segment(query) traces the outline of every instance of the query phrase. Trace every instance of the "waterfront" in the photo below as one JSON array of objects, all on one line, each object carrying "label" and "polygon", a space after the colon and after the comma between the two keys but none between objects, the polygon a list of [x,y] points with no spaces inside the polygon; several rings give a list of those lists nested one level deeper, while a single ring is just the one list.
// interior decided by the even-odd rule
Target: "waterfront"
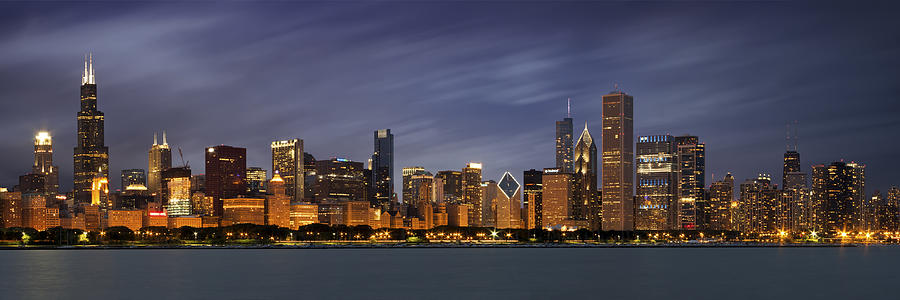
[{"label": "waterfront", "polygon": [[460,298],[465,299],[536,299],[584,297],[610,299],[632,298],[637,299],[757,299],[762,298],[791,299],[824,299],[882,297],[891,294],[898,275],[895,269],[900,263],[900,246],[860,246],[840,248],[696,248],[574,249],[496,248],[458,249],[435,248],[421,249],[298,249],[294,250],[234,249],[213,250],[175,249],[73,251],[36,250],[32,251],[0,251],[0,287],[6,299],[330,299],[355,298],[382,299]]}]

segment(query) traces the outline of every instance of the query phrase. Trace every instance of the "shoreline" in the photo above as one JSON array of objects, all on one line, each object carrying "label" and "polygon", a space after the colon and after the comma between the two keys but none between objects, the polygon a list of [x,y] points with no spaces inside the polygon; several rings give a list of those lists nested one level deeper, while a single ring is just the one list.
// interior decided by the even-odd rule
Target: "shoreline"
[{"label": "shoreline", "polygon": [[[222,245],[90,245],[65,246],[43,245],[15,246],[0,246],[0,250],[130,250],[153,249],[298,249],[428,249],[515,248],[537,249],[544,248],[578,248],[582,249],[587,248],[835,248],[869,246],[865,244],[788,244],[766,243],[734,243],[712,244],[592,244],[588,243],[560,244],[555,243],[541,244],[504,244],[448,243],[416,244],[398,243],[400,244],[305,244],[283,245],[274,244]],[[870,244],[880,246],[883,244]]]}]

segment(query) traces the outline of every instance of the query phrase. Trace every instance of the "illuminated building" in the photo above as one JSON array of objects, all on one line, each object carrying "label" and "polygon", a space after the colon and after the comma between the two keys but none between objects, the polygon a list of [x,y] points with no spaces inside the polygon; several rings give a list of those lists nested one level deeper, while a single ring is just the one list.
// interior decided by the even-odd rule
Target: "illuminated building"
[{"label": "illuminated building", "polygon": [[119,203],[116,209],[143,209],[147,207],[148,203],[154,201],[154,197],[150,193],[150,192],[144,185],[136,184],[132,184],[125,187],[121,194]]},{"label": "illuminated building", "polygon": [[900,207],[900,188],[896,187],[897,186],[892,186],[889,190],[887,194],[886,201],[895,205],[899,207]]},{"label": "illuminated building", "polygon": [[452,170],[438,171],[434,179],[441,181],[443,191],[442,198],[437,201],[456,202],[461,201],[462,197],[462,172]]},{"label": "illuminated building", "polygon": [[100,206],[96,205],[83,204],[79,209],[83,216],[84,220],[84,229],[87,231],[100,231],[103,227],[103,219]]},{"label": "illuminated building", "polygon": [[854,162],[846,163],[847,166],[851,168],[851,184],[853,192],[853,207],[854,213],[855,229],[859,231],[870,231],[871,216],[871,212],[865,190],[865,165]]},{"label": "illuminated building", "polygon": [[542,228],[553,227],[561,224],[565,224],[569,218],[569,200],[572,196],[574,187],[573,174],[562,172],[558,169],[554,168],[549,168],[543,170],[542,181],[542,197],[541,224]]},{"label": "illuminated building", "polygon": [[299,227],[311,224],[318,223],[318,205],[309,203],[300,203],[296,204],[292,204],[290,214],[291,229],[295,229]]},{"label": "illuminated building", "polygon": [[271,194],[266,196],[266,225],[273,225],[287,228],[291,228],[291,202],[290,198],[286,193],[286,183],[277,171],[273,176],[269,183]]},{"label": "illuminated building", "polygon": [[342,218],[343,222],[342,225],[353,226],[369,225],[369,212],[370,202],[362,200],[363,201],[350,201],[343,203],[343,209],[341,210],[343,214]]},{"label": "illuminated building", "polygon": [[214,212],[214,201],[213,197],[207,196],[202,192],[193,192],[191,196],[191,202],[192,214],[196,215],[205,216],[212,216]]},{"label": "illuminated building", "polygon": [[402,168],[402,201],[407,204],[411,205],[415,205],[418,197],[419,192],[413,185],[411,181],[411,177],[419,175],[431,175],[422,167],[414,166],[412,167],[406,167]]},{"label": "illuminated building", "polygon": [[43,195],[47,193],[45,191],[46,187],[46,176],[42,174],[34,173],[19,176],[19,185],[14,189],[28,195]]},{"label": "illuminated building", "polygon": [[143,212],[140,210],[110,210],[108,213],[108,227],[116,227],[121,226],[126,227],[134,231],[140,230],[143,226]]},{"label": "illuminated building", "polygon": [[134,185],[138,185],[146,187],[147,182],[145,173],[143,169],[123,169],[121,172],[121,188],[123,191],[129,186]]},{"label": "illuminated building", "polygon": [[573,194],[570,203],[570,219],[577,220],[584,220],[588,222],[593,230],[598,230],[601,225],[602,216],[600,215],[601,207],[596,196],[597,188],[597,149],[589,130],[586,122],[585,127],[579,138],[573,151],[574,155],[573,176]]},{"label": "illuminated building", "polygon": [[52,138],[47,131],[41,131],[35,136],[34,145],[34,162],[32,170],[32,173],[36,174],[40,174],[44,176],[44,186],[41,192],[51,195],[58,193],[59,187],[58,167],[53,164],[53,155]]},{"label": "illuminated building", "polygon": [[372,157],[372,179],[371,185],[374,192],[372,196],[373,205],[386,209],[389,207],[394,193],[394,184],[393,177],[395,176],[394,171],[394,137],[389,128],[374,131],[374,151]]},{"label": "illuminated building", "polygon": [[168,216],[165,210],[163,210],[159,205],[153,205],[142,211],[143,215],[143,222],[142,227],[168,227]]},{"label": "illuminated building", "polygon": [[443,226],[448,226],[448,222],[447,203],[441,203],[436,206],[432,216],[433,220],[433,227]]},{"label": "illuminated building", "polygon": [[172,167],[171,159],[172,160],[171,150],[167,142],[165,130],[163,133],[162,144],[158,144],[156,132],[154,135],[154,141],[148,153],[148,176],[146,184],[151,193],[158,196],[164,193],[163,188],[162,173],[163,171]]},{"label": "illuminated building", "polygon": [[258,225],[265,225],[265,199],[259,198],[227,198],[222,200],[223,209],[222,226],[228,226],[236,224],[242,224],[246,223]]},{"label": "illuminated building", "polygon": [[573,118],[567,117],[560,121],[556,121],[556,167],[564,172],[572,172],[573,168],[573,136],[574,132],[573,127]]},{"label": "illuminated building", "polygon": [[694,136],[678,136],[674,138],[677,147],[678,159],[680,176],[679,181],[679,193],[678,197],[676,222],[680,224],[680,229],[703,229],[706,220],[705,211],[705,144],[700,142],[698,137]]},{"label": "illuminated building", "polygon": [[469,162],[466,167],[462,169],[462,203],[470,205],[470,211],[468,211],[468,225],[476,227],[482,226],[482,194],[481,190],[482,172],[482,163]]},{"label": "illuminated building", "polygon": [[272,170],[273,174],[277,172],[284,181],[285,190],[287,195],[292,203],[303,201],[305,188],[304,171],[304,147],[303,140],[297,139],[273,141],[271,144],[272,158]]},{"label": "illuminated building", "polygon": [[205,159],[206,176],[205,187],[205,194],[214,198],[214,216],[223,216],[222,198],[232,198],[242,194],[246,191],[246,183],[244,179],[246,175],[246,149],[242,148],[220,145],[206,148]]},{"label": "illuminated building", "polygon": [[543,187],[542,182],[543,172],[535,169],[524,171],[523,178],[524,205],[526,212],[525,217],[526,229],[542,228],[542,223],[541,219],[542,213],[542,191]]},{"label": "illuminated building", "polygon": [[262,194],[266,193],[267,185],[266,186],[267,175],[267,171],[261,168],[257,167],[248,167],[246,170],[245,181],[246,179],[247,191],[248,195],[255,195]]},{"label": "illuminated building", "polygon": [[872,229],[881,232],[895,232],[900,230],[900,209],[895,202],[891,201],[888,197],[883,197],[879,191],[876,191],[873,195],[870,201],[873,206],[874,223]]},{"label": "illuminated building", "polygon": [[806,174],[801,171],[800,157],[798,152],[794,151],[787,151],[784,155],[784,160],[782,184],[782,188],[786,190],[791,189],[796,189],[798,190],[807,187]]},{"label": "illuminated building", "polygon": [[162,172],[162,183],[164,192],[165,206],[169,216],[183,216],[191,214],[191,169],[187,167],[168,168]]},{"label": "illuminated building", "polygon": [[440,203],[444,202],[444,189],[443,180],[437,177],[432,177],[432,187],[433,185],[431,199],[434,203]]},{"label": "illuminated building", "polygon": [[85,58],[85,65],[82,77],[80,108],[77,118],[77,137],[73,155],[74,163],[74,192],[75,206],[91,202],[92,184],[95,177],[108,178],[108,149],[104,142],[104,114],[98,110],[97,89],[92,61],[92,56],[89,60]]},{"label": "illuminated building", "polygon": [[334,158],[330,160],[321,160],[316,162],[316,179],[315,198],[317,202],[330,201],[348,201],[367,200],[366,193],[366,184],[363,172],[363,164],[359,162],[354,162],[347,159],[339,158]]},{"label": "illuminated building", "polygon": [[[633,97],[620,91],[616,90],[602,97],[603,108],[602,135],[602,230],[629,231],[633,229],[633,203],[634,152],[633,127]],[[547,202],[545,197],[545,214],[547,207]]]},{"label": "illuminated building", "polygon": [[713,182],[709,189],[709,224],[708,229],[713,230],[736,230],[736,226],[739,220],[737,208],[739,207],[738,203],[734,201],[734,179],[730,172],[722,180]]},{"label": "illuminated building", "polygon": [[59,212],[58,208],[50,208],[46,207],[46,198],[41,195],[36,195],[23,198],[25,204],[21,211],[22,227],[35,229],[39,231],[43,231],[49,228],[60,226],[59,219]]},{"label": "illuminated building", "polygon": [[448,225],[452,227],[465,227],[469,226],[468,220],[471,218],[469,216],[471,204],[448,204],[447,207]]},{"label": "illuminated building", "polygon": [[497,200],[499,189],[496,181],[491,180],[481,182],[481,200],[482,198],[481,207],[482,213],[480,226],[485,227],[496,227],[496,203],[493,201]]},{"label": "illuminated building", "polygon": [[304,197],[303,201],[308,202],[315,200],[315,185],[317,180],[316,169],[316,161],[315,157],[308,153],[304,153],[304,163],[303,167],[304,191],[303,195]]},{"label": "illuminated building", "polygon": [[111,208],[111,204],[109,200],[109,196],[108,179],[100,176],[108,172],[94,172],[97,176],[92,180],[91,191],[90,205],[100,207],[101,211],[105,211]]},{"label": "illuminated building", "polygon": [[206,178],[205,174],[199,174],[197,175],[192,175],[191,180],[191,192],[193,193],[200,192],[204,192],[205,190],[205,186]]},{"label": "illuminated building", "polygon": [[676,198],[680,179],[674,138],[669,135],[640,136],[636,145],[637,156],[636,161],[636,170],[637,176],[636,181],[635,230],[661,230],[680,229],[680,225],[676,225]]},{"label": "illuminated building", "polygon": [[179,216],[175,217],[169,217],[167,220],[167,227],[170,229],[175,229],[183,227],[202,228],[203,226],[203,221],[202,217],[196,216]]},{"label": "illuminated building", "polygon": [[513,177],[511,173],[506,172],[496,186],[499,191],[494,199],[494,206],[496,227],[504,229],[509,228],[523,228],[521,205],[521,186],[517,180]]},{"label": "illuminated building", "polygon": [[858,216],[857,205],[862,202],[861,198],[864,194],[864,166],[854,163],[834,162],[829,165],[814,165],[812,171],[812,185],[813,199],[815,204],[813,208],[814,214],[814,225],[818,231],[833,235],[854,230],[858,223]]},{"label": "illuminated building", "polygon": [[748,233],[759,234],[769,234],[788,230],[792,227],[787,223],[784,214],[789,206],[783,202],[780,192],[775,185],[771,184],[771,176],[764,174],[760,174],[756,179],[749,179],[740,185],[740,206],[743,218],[741,231]]},{"label": "illuminated building", "polygon": [[76,215],[65,218],[63,217],[60,218],[60,227],[67,229],[73,229],[86,230],[84,214],[78,214]]},{"label": "illuminated building", "polygon": [[7,228],[18,227],[22,226],[22,192],[14,192],[4,191],[0,193],[0,216],[0,220],[2,227]]},{"label": "illuminated building", "polygon": [[429,206],[430,207],[433,202],[434,188],[434,178],[430,173],[426,172],[423,174],[411,175],[408,180],[410,187],[409,195],[410,197],[408,203],[406,198],[403,202],[413,206],[417,212],[421,213],[429,209],[424,206]]}]

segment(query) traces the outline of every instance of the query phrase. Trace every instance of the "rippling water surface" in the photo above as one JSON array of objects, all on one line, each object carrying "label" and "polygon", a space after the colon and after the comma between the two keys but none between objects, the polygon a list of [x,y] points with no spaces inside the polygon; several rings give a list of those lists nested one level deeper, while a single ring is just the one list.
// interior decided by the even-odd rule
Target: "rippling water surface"
[{"label": "rippling water surface", "polygon": [[556,299],[571,298],[594,299],[835,299],[895,299],[900,278],[900,247],[871,246],[852,248],[761,248],[567,249],[561,248],[539,249],[496,248],[476,249],[166,249],[140,250],[0,250],[0,299],[381,299]]}]

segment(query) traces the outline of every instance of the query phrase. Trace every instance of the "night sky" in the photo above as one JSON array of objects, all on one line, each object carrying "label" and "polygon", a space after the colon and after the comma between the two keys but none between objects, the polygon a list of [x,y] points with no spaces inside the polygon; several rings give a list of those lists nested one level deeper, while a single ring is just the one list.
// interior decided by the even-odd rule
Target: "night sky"
[{"label": "night sky", "polygon": [[786,122],[799,121],[801,159],[805,173],[814,164],[843,160],[867,164],[867,193],[899,184],[900,114],[900,23],[897,7],[868,3],[840,6],[769,2],[516,3],[500,2],[271,3],[49,3],[41,4],[7,3],[0,4],[0,125],[4,136],[0,140],[0,186],[11,187],[31,168],[33,135],[42,128],[52,132],[62,191],[72,188],[72,162],[83,54],[93,51],[101,109],[106,115],[106,144],[110,147],[111,184],[118,189],[121,168],[147,168],[147,154],[155,131],[167,130],[175,165],[181,164],[176,150],[181,147],[195,174],[203,173],[203,151],[206,146],[223,144],[248,148],[248,165],[271,169],[270,141],[298,137],[316,158],[342,157],[365,162],[373,152],[373,130],[390,127],[395,135],[395,166],[398,179],[401,167],[419,165],[431,171],[463,168],[468,160],[484,162],[484,178],[497,180],[508,169],[520,180],[524,169],[554,167],[554,121],[565,117],[567,96],[572,98],[576,134],[587,121],[596,139],[600,141],[601,99],[615,84],[635,98],[635,136],[657,134],[698,135],[707,147],[707,183],[732,171],[738,182],[768,172],[780,183]]}]

